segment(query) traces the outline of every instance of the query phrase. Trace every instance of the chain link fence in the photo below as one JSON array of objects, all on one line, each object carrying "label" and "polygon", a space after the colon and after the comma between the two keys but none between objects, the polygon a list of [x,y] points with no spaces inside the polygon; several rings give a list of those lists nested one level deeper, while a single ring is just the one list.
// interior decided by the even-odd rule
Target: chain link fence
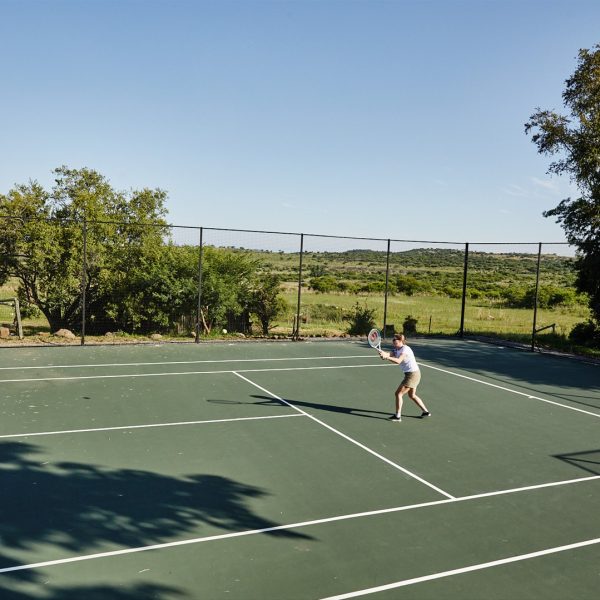
[{"label": "chain link fence", "polygon": [[[51,343],[56,337],[72,335],[79,344],[160,339],[196,342],[218,336],[260,336],[296,338],[311,336],[335,337],[356,333],[357,319],[369,320],[388,337],[396,330],[406,333],[513,337],[530,340],[533,348],[539,335],[567,335],[574,325],[590,316],[586,303],[575,291],[574,251],[565,243],[488,244],[345,237],[295,233],[79,220],[26,219],[0,216],[0,299],[19,298],[25,340]],[[1,311],[0,320],[10,321]]]}]

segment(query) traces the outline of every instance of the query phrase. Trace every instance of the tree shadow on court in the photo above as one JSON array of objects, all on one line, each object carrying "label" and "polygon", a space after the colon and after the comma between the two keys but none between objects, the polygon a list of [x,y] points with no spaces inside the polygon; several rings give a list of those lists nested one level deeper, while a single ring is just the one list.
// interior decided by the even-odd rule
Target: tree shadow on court
[{"label": "tree shadow on court", "polygon": [[[266,496],[266,490],[216,475],[195,474],[179,477],[173,477],[143,470],[117,469],[75,462],[47,463],[40,447],[27,443],[3,442],[0,446],[0,542],[0,570],[26,563],[51,560],[170,542],[185,539],[240,531],[273,528],[280,524],[255,514],[248,505],[249,500]],[[153,598],[163,600],[179,597],[180,592],[177,588],[137,586],[116,589],[88,587],[60,589],[53,596],[52,587],[43,585],[45,578],[40,568],[0,574],[0,599],[36,598],[29,592],[27,596],[20,588],[37,582],[45,592],[38,597],[53,600],[103,598],[126,600],[137,598]],[[265,535],[305,539],[314,538],[292,530],[264,531]]]},{"label": "tree shadow on court", "polygon": [[[362,408],[342,406],[327,404],[310,402],[285,398],[285,401],[296,407],[313,409],[350,415],[365,418],[370,418],[388,420],[390,412],[379,411]],[[251,395],[251,397],[262,400],[253,404],[277,407],[286,406],[286,404],[272,397],[260,395]]]},{"label": "tree shadow on court", "polygon": [[[161,600],[175,600],[190,597],[174,587],[160,585],[142,584],[123,587],[123,586],[98,585],[72,586],[59,588],[51,585],[43,585],[43,590],[38,593],[26,588],[22,591],[7,588],[0,582],[0,592],[2,600],[32,600],[38,598],[42,600],[146,600],[150,599]],[[11,586],[11,588],[19,586],[17,585]]]},{"label": "tree shadow on court", "polygon": [[[432,343],[420,346],[416,341],[413,346],[418,361],[431,361],[433,365],[464,371],[470,376],[482,375],[500,385],[535,395],[566,400],[575,404],[600,410],[600,378],[598,374],[599,366],[587,364],[570,359],[534,353],[524,350],[493,345],[458,341],[451,346]],[[541,391],[536,386],[547,386],[552,389]]]}]

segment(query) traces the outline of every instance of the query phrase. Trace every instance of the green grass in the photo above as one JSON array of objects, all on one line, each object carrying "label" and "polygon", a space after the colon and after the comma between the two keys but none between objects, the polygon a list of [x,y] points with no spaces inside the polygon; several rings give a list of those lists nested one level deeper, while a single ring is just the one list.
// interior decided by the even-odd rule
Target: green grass
[{"label": "green grass", "polygon": [[[409,315],[417,319],[417,332],[427,334],[454,334],[460,329],[461,309],[461,300],[438,296],[413,296],[397,295],[388,298],[386,323],[395,325],[396,330],[401,330],[404,321]],[[307,334],[323,334],[327,331],[343,334],[349,326],[341,317],[344,311],[350,311],[357,302],[361,305],[375,310],[376,325],[383,325],[384,299],[381,295],[320,294],[302,289],[301,300],[301,315],[305,317],[301,326],[301,331]],[[471,300],[466,303],[464,329],[472,333],[519,334],[531,334],[533,323],[533,310],[525,309],[505,308],[488,301],[478,300]],[[538,310],[537,321],[538,328],[553,324],[557,334],[566,336],[575,324],[588,318],[587,307],[577,306],[575,307]],[[314,314],[321,314],[325,313],[324,307],[336,309],[340,316],[337,320],[332,319],[314,318]],[[291,326],[293,310],[290,310],[284,319],[278,321],[277,328],[284,329]],[[283,294],[289,305],[295,309],[297,301],[297,292],[288,291]]]}]

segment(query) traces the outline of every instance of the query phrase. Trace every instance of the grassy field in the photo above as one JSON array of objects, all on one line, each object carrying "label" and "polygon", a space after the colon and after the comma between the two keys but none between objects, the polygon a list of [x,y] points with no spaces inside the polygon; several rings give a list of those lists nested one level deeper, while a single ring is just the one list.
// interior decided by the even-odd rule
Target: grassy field
[{"label": "grassy field", "polygon": [[[307,335],[341,335],[347,331],[349,325],[342,315],[352,310],[356,303],[374,310],[376,323],[380,328],[383,324],[384,298],[380,295],[353,296],[344,294],[322,294],[303,290],[301,296],[301,332]],[[397,295],[388,298],[386,323],[394,325],[396,330],[402,330],[402,324],[409,315],[417,320],[417,332],[425,334],[454,334],[460,329],[461,309],[461,300],[437,296],[411,296]],[[531,335],[533,322],[533,310],[505,308],[484,300],[467,301],[465,312],[465,330],[471,333],[504,335],[508,334]],[[587,307],[578,306],[537,311],[537,328],[555,324],[555,333],[561,335],[568,335],[574,324],[588,318]],[[285,318],[278,321],[275,331],[284,331],[291,328],[293,316],[290,310]],[[288,291],[283,294],[290,306],[295,308],[297,301],[297,291]]]}]

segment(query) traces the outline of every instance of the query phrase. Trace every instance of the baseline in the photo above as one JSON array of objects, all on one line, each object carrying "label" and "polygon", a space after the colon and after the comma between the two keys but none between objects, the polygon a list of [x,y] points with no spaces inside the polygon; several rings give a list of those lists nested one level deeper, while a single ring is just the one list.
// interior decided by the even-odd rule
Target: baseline
[{"label": "baseline", "polygon": [[[233,370],[216,370],[214,371],[197,371],[175,372],[151,373],[122,374],[114,375],[96,375],[84,376],[62,377],[29,378],[7,379],[0,379],[0,383],[38,382],[57,381],[69,381],[99,379],[108,379],[131,378],[172,376],[225,374],[233,373]],[[384,364],[365,364],[361,365],[348,365],[328,366],[306,367],[292,367],[268,369],[239,369],[236,371],[245,373],[258,372],[275,372],[279,371],[312,370],[341,369],[348,368],[379,368],[389,366]],[[368,358],[363,356],[362,358]]]},{"label": "baseline", "polygon": [[68,365],[58,365],[16,366],[0,367],[0,370],[29,370],[52,369],[85,368],[97,368],[139,366],[166,365],[197,364],[202,364],[235,363],[258,362],[292,361],[315,360],[337,360],[351,358],[366,358],[368,355],[364,355],[330,356],[277,358],[234,359],[206,360],[180,361],[165,361],[143,362],[119,363],[82,364]]}]

